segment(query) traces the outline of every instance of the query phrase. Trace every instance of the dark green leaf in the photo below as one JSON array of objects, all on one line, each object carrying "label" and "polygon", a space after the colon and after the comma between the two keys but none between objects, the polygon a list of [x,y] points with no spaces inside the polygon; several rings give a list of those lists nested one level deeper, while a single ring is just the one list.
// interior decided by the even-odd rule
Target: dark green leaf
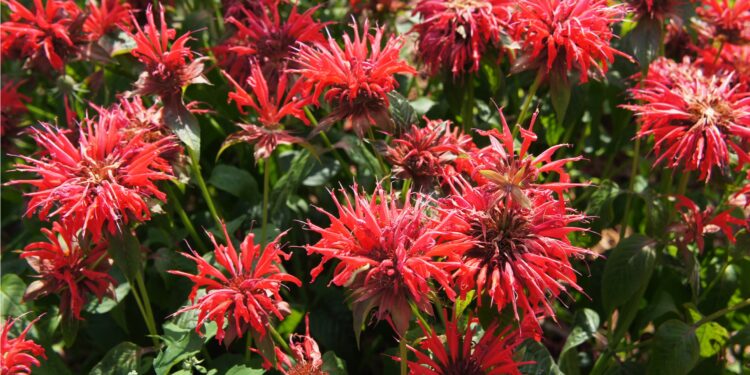
[{"label": "dark green leaf", "polygon": [[200,127],[197,118],[187,109],[183,103],[170,103],[164,105],[163,116],[164,122],[177,136],[184,144],[196,153],[196,155],[200,155],[201,140],[200,131]]},{"label": "dark green leaf", "polygon": [[699,359],[700,351],[700,345],[694,329],[690,325],[678,320],[670,320],[663,323],[656,332],[652,342],[647,374],[670,374],[679,375],[686,374],[695,366]]},{"label": "dark green leaf", "polygon": [[143,264],[140,244],[137,238],[127,227],[124,231],[109,235],[109,245],[107,249],[115,264],[121,270],[128,280],[135,280],[136,276],[143,271]]},{"label": "dark green leaf", "polygon": [[662,34],[662,26],[660,20],[643,17],[639,21],[635,28],[625,37],[625,42],[630,48],[633,56],[637,59],[640,64],[642,69],[647,69],[649,64],[659,55],[659,50],[663,39]]},{"label": "dark green leaf", "polygon": [[647,237],[639,235],[634,235],[621,241],[608,255],[602,279],[602,285],[603,303],[606,311],[610,313],[624,304],[648,283],[655,263],[655,242]]},{"label": "dark green leaf", "polygon": [[162,338],[165,345],[154,360],[153,364],[156,375],[164,375],[169,374],[172,368],[190,357],[200,352],[203,342],[200,336],[192,330],[187,332],[169,331],[166,323],[164,327],[165,334]]},{"label": "dark green leaf", "polygon": [[559,73],[553,71],[550,75],[550,96],[558,121],[563,122],[565,118],[566,111],[570,102],[571,94],[571,87],[565,72]]},{"label": "dark green leaf", "polygon": [[323,354],[322,358],[323,362],[322,370],[326,372],[330,375],[347,375],[346,366],[345,362],[341,359],[332,351],[328,351]]},{"label": "dark green leaf", "polygon": [[26,310],[22,305],[23,297],[26,289],[26,285],[20,277],[11,273],[3,274],[0,283],[0,314],[4,317],[17,317],[23,314]]},{"label": "dark green leaf", "polygon": [[401,94],[394,90],[387,94],[389,101],[389,109],[391,116],[397,127],[397,129],[405,130],[409,129],[411,125],[418,124],[419,119],[416,112],[407,99],[401,95]]},{"label": "dark green leaf", "polygon": [[96,298],[91,299],[85,308],[87,312],[91,313],[102,314],[108,313],[110,311],[126,298],[132,288],[128,282],[121,282],[115,289],[115,300],[108,296],[105,296],[100,303]]},{"label": "dark green leaf", "polygon": [[229,369],[226,373],[226,375],[261,375],[266,373],[266,371],[262,369],[256,369],[249,367],[245,365],[235,365]]},{"label": "dark green leaf", "polygon": [[208,182],[219,189],[227,192],[237,197],[250,201],[256,201],[259,194],[258,184],[252,174],[245,170],[228,165],[222,164],[218,164],[213,170],[210,178]]},{"label": "dark green leaf", "polygon": [[527,375],[563,375],[548,351],[545,346],[538,342],[533,340],[527,340],[516,349],[516,353],[519,357],[519,362],[534,362],[531,364],[524,365],[519,368],[522,374]]},{"label": "dark green leaf", "polygon": [[310,174],[304,179],[303,184],[305,186],[314,187],[326,185],[331,179],[337,175],[341,168],[340,164],[337,160],[324,157],[319,160],[319,162],[314,164]]},{"label": "dark green leaf", "polygon": [[139,371],[141,368],[140,364],[141,348],[136,344],[129,342],[123,342],[108,351],[102,360],[94,366],[88,375],[127,375],[133,371]]}]

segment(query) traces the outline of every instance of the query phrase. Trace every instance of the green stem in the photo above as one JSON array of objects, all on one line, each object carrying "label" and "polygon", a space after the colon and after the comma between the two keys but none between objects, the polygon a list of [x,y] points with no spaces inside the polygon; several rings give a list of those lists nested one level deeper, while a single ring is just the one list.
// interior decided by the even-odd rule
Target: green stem
[{"label": "green stem", "polygon": [[706,288],[698,299],[698,304],[704,301],[706,297],[710,296],[710,291],[716,286],[721,279],[728,268],[730,264],[731,257],[727,255],[725,257],[725,261],[722,267],[717,275]]},{"label": "green stem", "polygon": [[750,306],[750,298],[749,298],[733,306],[722,309],[715,312],[701,319],[693,325],[694,327],[698,327],[706,323],[710,322],[719,318],[727,314],[740,309]]},{"label": "green stem", "polygon": [[[325,145],[332,153],[336,159],[341,165],[342,170],[344,171],[347,176],[348,180],[354,181],[355,178],[351,171],[348,167],[349,163],[346,162],[331,142],[327,135],[324,131],[320,131],[319,134]],[[318,122],[309,108],[305,105],[304,110],[307,117],[313,125],[317,127]]]},{"label": "green stem", "polygon": [[168,202],[171,207],[175,209],[182,222],[188,233],[194,241],[201,252],[204,253],[208,251],[206,247],[184,209],[178,197],[169,183],[165,184],[165,188],[168,198]]},{"label": "green stem", "polygon": [[631,213],[631,208],[633,197],[634,191],[635,178],[639,170],[641,139],[640,137],[637,137],[635,141],[635,145],[633,161],[630,174],[630,178],[629,182],[628,191],[623,219],[621,226],[619,235],[621,239],[624,238],[625,233],[628,225]]},{"label": "green stem", "polygon": [[368,128],[368,135],[371,141],[372,150],[376,157],[379,163],[380,168],[382,173],[381,177],[385,177],[388,173],[388,169],[382,156],[375,147],[376,138],[372,129],[372,128],[372,127]]},{"label": "green stem", "polygon": [[473,76],[470,75],[469,77],[465,78],[467,81],[464,87],[464,99],[462,111],[463,129],[465,134],[470,134],[471,129],[473,128],[474,110],[474,81]]},{"label": "green stem", "polygon": [[722,39],[720,42],[720,44],[717,52],[714,58],[712,65],[715,65],[720,57],[721,54],[725,44],[725,41]]},{"label": "green stem", "polygon": [[262,214],[261,237],[261,249],[264,249],[266,244],[266,235],[268,219],[269,192],[270,190],[270,166],[272,155],[265,159],[264,164],[263,189],[263,199]]},{"label": "green stem", "polygon": [[430,326],[417,307],[416,304],[411,301],[410,300],[409,304],[413,314],[418,320],[426,329],[430,329]]},{"label": "green stem", "polygon": [[523,122],[525,120],[529,110],[532,100],[535,96],[542,82],[545,75],[544,71],[540,68],[533,82],[527,93],[521,108],[521,111],[518,117],[517,122],[517,127],[513,129],[513,133],[515,137],[518,128]]},{"label": "green stem", "polygon": [[678,195],[684,196],[685,194],[690,175],[690,171],[683,171],[680,177],[677,194]]},{"label": "green stem", "polygon": [[408,359],[407,355],[408,355],[406,344],[406,339],[405,337],[401,337],[399,341],[399,351],[401,360],[400,363],[400,373],[401,375],[405,375],[407,374],[408,366]]},{"label": "green stem", "polygon": [[222,222],[213,201],[211,197],[204,179],[203,179],[200,168],[200,162],[197,156],[193,150],[187,147],[188,152],[191,159],[191,167],[193,174],[197,181],[202,194],[205,201],[209,209],[210,213],[218,228],[222,228]]},{"label": "green stem", "polygon": [[251,357],[252,349],[251,351],[252,341],[252,335],[250,332],[246,332],[246,341],[245,354],[244,356],[245,362],[249,362]]},{"label": "green stem", "polygon": [[156,347],[159,347],[158,334],[154,316],[147,290],[143,278],[143,273],[139,272],[136,276],[136,282],[140,295],[145,312],[144,318],[146,321],[147,327]]},{"label": "green stem", "polygon": [[269,324],[267,327],[272,337],[276,342],[279,346],[281,346],[284,351],[291,354],[291,352],[290,348],[288,344],[281,336],[272,325]]}]

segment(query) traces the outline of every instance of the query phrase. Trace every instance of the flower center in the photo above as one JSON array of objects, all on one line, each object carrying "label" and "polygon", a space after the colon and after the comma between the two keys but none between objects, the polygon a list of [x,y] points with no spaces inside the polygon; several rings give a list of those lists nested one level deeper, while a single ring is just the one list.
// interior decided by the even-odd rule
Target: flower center
[{"label": "flower center", "polygon": [[530,236],[529,224],[522,213],[521,209],[510,209],[497,207],[472,223],[471,235],[480,240],[479,244],[472,250],[467,253],[467,257],[479,259],[481,264],[494,268],[500,268],[506,263],[514,260],[520,254],[526,253],[528,249],[524,243]]},{"label": "flower center", "polygon": [[466,359],[459,359],[457,362],[449,364],[447,368],[443,369],[442,374],[449,375],[481,375],[485,374],[481,367],[474,358],[470,358]]}]

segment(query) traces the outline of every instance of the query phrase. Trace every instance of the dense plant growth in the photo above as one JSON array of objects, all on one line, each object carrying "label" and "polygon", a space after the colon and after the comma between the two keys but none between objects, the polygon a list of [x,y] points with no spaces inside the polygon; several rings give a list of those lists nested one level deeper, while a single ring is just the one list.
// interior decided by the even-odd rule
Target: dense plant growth
[{"label": "dense plant growth", "polygon": [[142,1],[2,0],[0,34],[2,65],[2,187],[1,374],[381,374],[740,374],[750,370],[750,1],[746,0],[402,0],[228,0]]}]

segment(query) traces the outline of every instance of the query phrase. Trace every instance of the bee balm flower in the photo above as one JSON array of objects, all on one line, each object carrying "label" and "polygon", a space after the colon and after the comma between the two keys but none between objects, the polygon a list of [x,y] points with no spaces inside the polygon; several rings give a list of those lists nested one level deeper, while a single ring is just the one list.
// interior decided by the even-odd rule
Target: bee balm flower
[{"label": "bee balm flower", "polygon": [[9,335],[12,328],[19,319],[11,319],[4,322],[0,334],[0,375],[31,375],[32,371],[32,366],[38,367],[40,364],[38,357],[46,359],[45,349],[33,341],[25,338],[32,326],[39,318],[33,321],[23,330],[21,334],[14,338],[10,338]]}]

